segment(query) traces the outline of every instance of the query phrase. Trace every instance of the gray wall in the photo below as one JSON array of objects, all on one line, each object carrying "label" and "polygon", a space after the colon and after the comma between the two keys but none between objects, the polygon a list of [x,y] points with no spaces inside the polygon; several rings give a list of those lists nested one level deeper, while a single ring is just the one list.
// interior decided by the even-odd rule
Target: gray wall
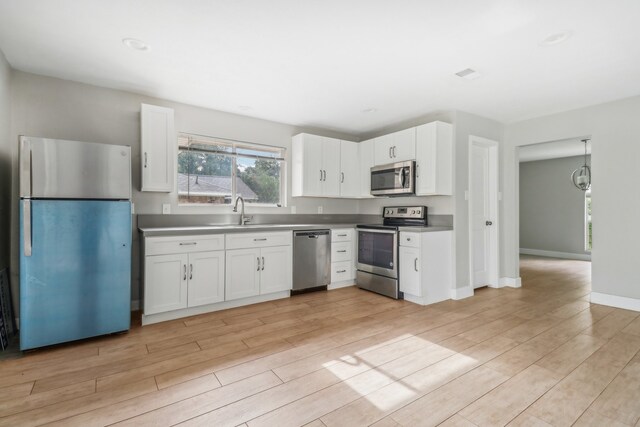
[{"label": "gray wall", "polygon": [[573,157],[526,162],[520,163],[520,177],[519,181],[520,201],[520,248],[562,252],[583,255],[587,253],[584,248],[585,206],[584,202],[585,193],[575,188],[569,179],[571,172],[582,165],[584,161],[584,156]]},{"label": "gray wall", "polygon": [[508,125],[505,131],[505,173],[504,180],[506,217],[510,219],[505,240],[510,246],[505,262],[507,268],[517,274],[518,268],[518,199],[517,148],[522,145],[591,136],[593,177],[592,196],[593,237],[592,264],[592,292],[640,300],[640,287],[638,283],[638,242],[640,238],[640,229],[636,225],[640,212],[640,200],[634,186],[638,161],[640,160],[640,119],[640,95],[630,98],[533,119]]},{"label": "gray wall", "polygon": [[10,121],[11,117],[10,98],[10,80],[11,70],[1,50],[0,53],[0,271],[10,265],[10,224],[11,202],[11,184],[12,178],[11,169],[12,141],[10,137]]},{"label": "gray wall", "polygon": [[[170,107],[175,110],[176,130],[186,132],[254,142],[287,148],[287,156],[291,155],[291,136],[301,132],[308,132],[357,141],[353,136],[307,128],[303,128],[151,98],[136,94],[26,73],[13,70],[12,75],[12,127],[9,139],[13,146],[19,135],[42,136],[53,138],[128,145],[132,146],[133,200],[137,214],[159,214],[163,203],[171,203],[173,213],[211,213],[215,214],[231,212],[231,206],[177,206],[177,193],[140,193],[140,102]],[[277,208],[265,208],[247,207],[247,213],[290,213],[290,205],[295,205],[297,213],[317,213],[318,206],[323,206],[323,213],[358,213],[358,204],[357,200],[310,198],[291,198],[291,176],[287,174],[287,207]],[[16,214],[12,222],[12,281],[17,298],[18,270],[18,226]],[[138,233],[133,232],[134,263],[132,299],[137,301],[139,293],[139,280]],[[18,183],[16,178],[13,183],[12,210],[15,214],[18,208]],[[13,150],[13,176],[17,177],[17,150]]]}]

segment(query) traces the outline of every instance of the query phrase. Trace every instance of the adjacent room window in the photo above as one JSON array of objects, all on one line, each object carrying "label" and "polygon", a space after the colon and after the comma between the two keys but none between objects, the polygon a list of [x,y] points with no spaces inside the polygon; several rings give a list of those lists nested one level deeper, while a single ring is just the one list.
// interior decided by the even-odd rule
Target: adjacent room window
[{"label": "adjacent room window", "polygon": [[246,203],[257,204],[268,206],[281,206],[284,199],[285,153],[284,148],[196,135],[180,134],[178,138],[178,164],[177,185],[180,204],[232,204],[237,196],[242,196]]},{"label": "adjacent room window", "polygon": [[585,250],[589,252],[592,250],[592,231],[591,208],[592,201],[591,196],[591,191],[589,190],[585,192]]}]

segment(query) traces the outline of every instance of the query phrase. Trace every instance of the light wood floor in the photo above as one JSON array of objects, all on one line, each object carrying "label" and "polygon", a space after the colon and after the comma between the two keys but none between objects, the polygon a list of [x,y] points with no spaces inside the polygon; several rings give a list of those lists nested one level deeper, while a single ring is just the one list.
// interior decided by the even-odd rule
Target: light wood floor
[{"label": "light wood floor", "polygon": [[562,261],[529,257],[522,260],[522,289],[481,289],[471,298],[423,307],[351,288],[311,294],[144,327],[135,326],[129,333],[31,353],[20,359],[0,361],[0,425],[38,425],[48,423],[64,426],[117,425],[290,426],[389,426],[446,425],[450,426],[515,425],[640,425],[640,319],[637,313],[588,303],[590,264],[579,261]]}]

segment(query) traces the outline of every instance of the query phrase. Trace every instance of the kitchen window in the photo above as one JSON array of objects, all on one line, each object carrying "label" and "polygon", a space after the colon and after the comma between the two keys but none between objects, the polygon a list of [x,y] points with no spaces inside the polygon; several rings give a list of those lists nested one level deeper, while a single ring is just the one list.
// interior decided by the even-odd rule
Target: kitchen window
[{"label": "kitchen window", "polygon": [[247,204],[267,206],[282,206],[284,198],[285,174],[286,168],[284,148],[189,134],[179,134],[178,139],[178,169],[177,178],[178,198],[179,204],[222,205],[233,203],[237,196],[242,196]]}]

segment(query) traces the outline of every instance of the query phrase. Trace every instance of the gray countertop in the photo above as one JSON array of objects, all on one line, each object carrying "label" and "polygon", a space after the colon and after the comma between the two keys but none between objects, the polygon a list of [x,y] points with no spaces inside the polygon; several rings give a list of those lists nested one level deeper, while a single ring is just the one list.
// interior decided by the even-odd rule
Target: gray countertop
[{"label": "gray countertop", "polygon": [[454,227],[444,226],[431,226],[423,227],[411,226],[408,226],[404,227],[399,227],[399,231],[404,232],[402,231],[409,232],[416,232],[420,233],[427,232],[448,231],[452,231]]},{"label": "gray countertop", "polygon": [[337,224],[250,224],[242,226],[238,224],[202,226],[157,227],[144,227],[138,228],[144,237],[159,236],[173,236],[190,235],[213,234],[272,231],[287,231],[310,230],[326,229],[349,228],[355,228],[356,224],[350,223],[339,223]]},{"label": "gray countertop", "polygon": [[[287,231],[310,230],[326,229],[349,228],[355,228],[357,224],[349,223],[337,223],[335,224],[251,224],[242,226],[235,224],[227,224],[203,226],[154,227],[144,227],[138,228],[144,237],[161,236],[174,236],[191,235],[214,234],[251,232],[276,231]],[[406,227],[399,227],[399,231],[424,232],[449,231],[454,229],[452,227],[440,226],[433,226],[423,227],[410,226]]]}]

